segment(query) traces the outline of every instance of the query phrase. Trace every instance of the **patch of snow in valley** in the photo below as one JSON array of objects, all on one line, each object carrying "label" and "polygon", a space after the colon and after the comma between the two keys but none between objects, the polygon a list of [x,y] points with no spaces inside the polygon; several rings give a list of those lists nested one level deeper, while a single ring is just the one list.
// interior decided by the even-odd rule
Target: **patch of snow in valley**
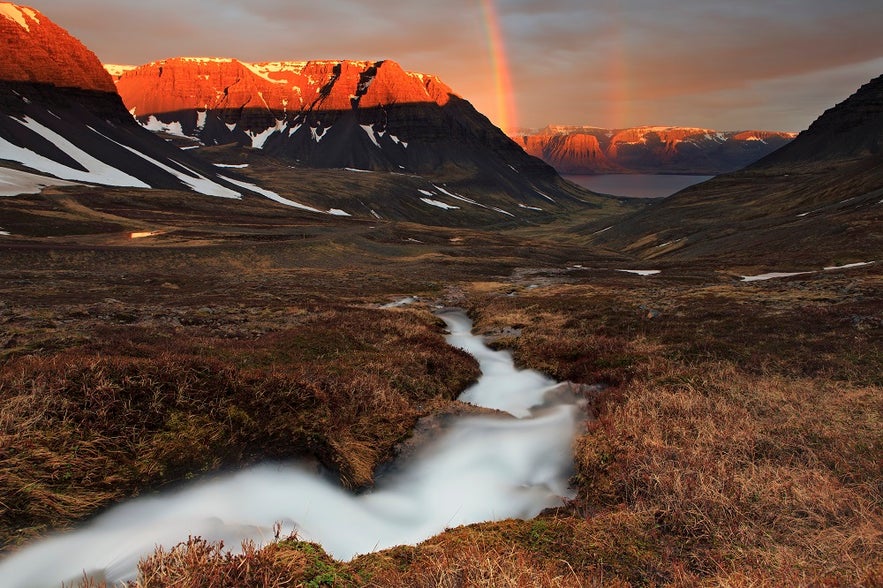
[{"label": "patch of snow in valley", "polygon": [[207,121],[207,114],[208,114],[207,110],[197,111],[197,121],[196,128],[201,131],[205,128]]},{"label": "patch of snow in valley", "polygon": [[433,192],[421,189],[418,189],[418,191],[422,194],[426,196],[434,196],[435,194]]},{"label": "patch of snow in valley", "polygon": [[867,266],[872,265],[876,263],[876,261],[869,261],[867,262],[859,262],[842,265],[836,266],[828,266],[823,268],[824,271],[829,271],[847,269]]},{"label": "patch of snow in valley", "polygon": [[224,168],[228,168],[241,169],[248,168],[250,164],[228,164],[216,163],[212,165],[216,166],[214,167]]},{"label": "patch of snow in valley", "polygon": [[460,207],[450,205],[440,201],[428,198],[420,198],[421,201],[432,206],[446,210],[458,210]]},{"label": "patch of snow in valley", "polygon": [[496,212],[515,218],[513,217],[517,216],[512,213],[497,207],[490,208]]},{"label": "patch of snow in valley", "polygon": [[520,203],[519,202],[518,206],[523,209],[531,210],[536,211],[543,211],[543,209],[538,207],[530,206]]},{"label": "patch of snow in valley", "polygon": [[14,161],[40,172],[51,174],[61,179],[125,187],[150,188],[148,184],[101,161],[76,146],[60,135],[26,116],[24,120],[12,119],[49,141],[87,170],[85,171],[70,168],[62,164],[31,151],[13,144],[0,137],[0,158]]},{"label": "patch of snow in valley", "polygon": [[[0,167],[0,196],[15,196],[23,194],[36,194],[41,192],[45,188],[49,186],[65,186],[78,185],[77,183],[39,175],[33,174],[15,169]],[[0,158],[3,158],[2,148],[0,148]]]},{"label": "patch of snow in valley", "polygon": [[348,217],[352,216],[351,214],[343,210],[335,208],[332,208],[327,211],[327,214],[329,214],[333,216]]},{"label": "patch of snow in valley", "polygon": [[322,127],[310,127],[312,137],[315,142],[318,143],[325,137],[330,129],[330,127],[327,129],[322,129],[322,133],[320,135],[319,131]]},{"label": "patch of snow in valley", "polygon": [[414,303],[418,301],[419,299],[413,296],[409,296],[383,305],[382,304],[380,308],[388,309],[393,308],[397,308],[409,305]]},{"label": "patch of snow in valley", "polygon": [[261,195],[269,199],[284,205],[299,209],[317,213],[322,213],[322,211],[313,207],[296,202],[281,196],[274,192],[250,183],[233,179],[225,176],[219,176],[224,180],[232,184]]},{"label": "patch of snow in valley", "polygon": [[593,233],[592,234],[592,235],[596,235],[601,234],[613,228],[613,226],[609,226]]},{"label": "patch of snow in valley", "polygon": [[656,275],[661,273],[661,270],[645,270],[623,269],[616,269],[615,271],[633,274],[646,277],[647,276],[651,276]]},{"label": "patch of snow in valley", "polygon": [[[440,186],[433,184],[433,187],[440,192],[450,197],[463,202],[476,206],[487,209],[490,208],[474,200],[458,194],[453,193]],[[430,191],[430,193],[423,192],[428,195],[433,195]]]},{"label": "patch of snow in valley", "polygon": [[535,192],[541,196],[554,203],[555,201],[553,198],[542,192],[534,188],[534,192]]},{"label": "patch of snow in valley", "polygon": [[814,273],[815,272],[802,271],[804,272],[772,272],[749,276],[741,276],[741,281],[746,282],[764,281],[773,279],[789,277]]},{"label": "patch of snow in valley", "polygon": [[372,170],[368,170],[355,168],[351,168],[347,167],[349,168],[344,168],[345,170],[346,171],[358,173],[373,173],[373,171]]}]

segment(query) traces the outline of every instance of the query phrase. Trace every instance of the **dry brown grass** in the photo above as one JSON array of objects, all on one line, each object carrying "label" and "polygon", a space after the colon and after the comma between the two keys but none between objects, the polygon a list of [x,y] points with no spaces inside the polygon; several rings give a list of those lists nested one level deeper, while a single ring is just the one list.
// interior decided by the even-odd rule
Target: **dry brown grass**
[{"label": "dry brown grass", "polygon": [[747,581],[770,585],[804,584],[826,578],[851,586],[872,574],[883,551],[883,518],[880,457],[883,446],[883,404],[879,388],[742,374],[729,365],[705,365],[688,371],[676,369],[660,377],[631,385],[625,401],[602,416],[580,440],[576,451],[581,505],[589,513],[615,507],[652,515],[660,531],[680,542],[678,557],[688,560],[688,569],[701,576],[742,576]]},{"label": "dry brown grass", "polygon": [[339,307],[315,314],[296,327],[245,340],[183,335],[151,330],[105,328],[93,343],[54,353],[25,356],[0,365],[0,499],[4,506],[0,519],[3,542],[17,541],[47,527],[66,524],[141,490],[211,471],[272,459],[313,457],[338,474],[344,486],[357,487],[372,483],[375,467],[391,457],[397,444],[406,438],[418,418],[447,403],[477,375],[476,363],[467,355],[444,344],[436,319],[418,312]]}]

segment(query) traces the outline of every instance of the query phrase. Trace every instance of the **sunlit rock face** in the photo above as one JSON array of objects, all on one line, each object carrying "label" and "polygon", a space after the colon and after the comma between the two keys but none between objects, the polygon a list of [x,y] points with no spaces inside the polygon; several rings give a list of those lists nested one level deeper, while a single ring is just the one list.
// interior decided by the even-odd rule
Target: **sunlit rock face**
[{"label": "sunlit rock face", "polygon": [[794,138],[794,133],[770,131],[751,131],[723,132],[702,128],[664,127],[640,127],[621,129],[609,129],[573,126],[550,126],[540,130],[517,134],[512,138],[529,153],[544,160],[562,173],[583,174],[606,173],[686,173],[713,175],[738,169],[755,161],[782,147]]},{"label": "sunlit rock face", "polygon": [[0,53],[0,80],[52,84],[56,86],[115,93],[113,80],[103,68],[98,58],[79,41],[35,9],[10,3],[0,3],[0,38],[2,42]]},{"label": "sunlit rock face", "polygon": [[115,72],[117,88],[127,107],[139,117],[186,110],[226,110],[257,109],[280,114],[307,110],[320,111],[347,110],[356,107],[370,108],[400,103],[427,103],[446,104],[452,91],[433,76],[406,72],[394,61],[310,61],[306,62],[288,61],[252,64],[229,58],[195,57],[180,57],[153,62],[123,71],[111,66],[110,70]]},{"label": "sunlit rock face", "polygon": [[112,78],[95,55],[78,40],[35,9],[8,3],[0,3],[0,180],[7,195],[34,191],[45,185],[68,185],[73,182],[142,189],[161,188],[190,190],[208,195],[239,199],[241,191],[219,178],[212,167],[189,156],[135,124],[116,91]]}]

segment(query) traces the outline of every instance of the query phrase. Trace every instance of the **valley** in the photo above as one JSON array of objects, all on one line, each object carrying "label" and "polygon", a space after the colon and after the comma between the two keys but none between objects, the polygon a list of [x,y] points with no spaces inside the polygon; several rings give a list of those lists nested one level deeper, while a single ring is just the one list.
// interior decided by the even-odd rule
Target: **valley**
[{"label": "valley", "polygon": [[[378,467],[401,450],[418,419],[473,410],[453,400],[478,374],[474,360],[445,344],[433,308],[438,304],[465,308],[495,347],[511,349],[518,364],[585,387],[594,419],[575,445],[575,498],[531,521],[506,521],[450,530],[418,547],[399,547],[345,562],[330,560],[316,546],[290,539],[228,559],[196,541],[144,564],[145,573],[232,574],[245,562],[261,572],[308,580],[333,569],[337,585],[414,585],[453,572],[476,583],[503,572],[516,584],[578,585],[600,576],[636,583],[712,576],[791,584],[811,572],[852,582],[873,581],[875,508],[881,361],[880,274],[877,264],[758,282],[739,281],[754,270],[722,260],[651,264],[661,273],[645,276],[618,271],[639,265],[620,254],[595,251],[513,229],[491,233],[395,223],[368,225],[343,218],[338,226],[303,222],[295,235],[280,235],[281,229],[197,224],[176,238],[162,235],[134,240],[113,236],[65,239],[58,236],[3,243],[3,364],[5,505],[5,550],[51,528],[65,527],[128,496],[147,495],[187,478],[232,471],[267,459],[310,458],[350,488],[369,486]],[[399,308],[380,308],[408,295],[419,301]],[[784,549],[803,571],[781,565]],[[768,515],[780,521],[758,528],[751,522]],[[852,563],[831,569],[845,548]]]},{"label": "valley", "polygon": [[[435,75],[405,70],[393,60],[242,61],[232,57],[169,57],[140,66],[105,66],[86,46],[34,8],[0,2],[0,192],[0,582],[5,586],[251,587],[266,586],[873,586],[883,585],[883,231],[883,77],[873,78],[799,134],[681,127],[555,127],[513,139]],[[595,193],[562,178],[550,164],[577,171],[710,173],[717,177],[647,201]],[[507,117],[505,55],[492,37],[499,107]]]}]

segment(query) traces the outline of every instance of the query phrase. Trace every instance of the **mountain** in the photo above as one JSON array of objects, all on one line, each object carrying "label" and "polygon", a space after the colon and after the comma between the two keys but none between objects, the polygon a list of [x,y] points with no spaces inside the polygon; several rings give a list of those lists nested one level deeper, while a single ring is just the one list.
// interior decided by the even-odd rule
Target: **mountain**
[{"label": "mountain", "polygon": [[549,126],[538,131],[525,131],[512,137],[528,153],[544,160],[561,173],[574,174],[618,173],[673,173],[715,175],[739,169],[782,147],[795,137],[794,133],[762,131],[723,132],[700,128],[664,127],[641,127],[621,129],[609,129],[581,126]]},{"label": "mountain", "polygon": [[[146,128],[196,139],[204,146],[235,144],[254,152],[312,168],[346,168],[370,171],[421,175],[449,192],[428,188],[426,197],[450,207],[461,207],[472,199],[487,207],[526,211],[565,211],[584,207],[593,196],[561,180],[553,168],[526,153],[465,100],[434,76],[406,71],[393,61],[290,61],[252,64],[229,58],[171,58],[136,67],[108,66],[115,74],[116,86],[128,109]],[[467,199],[452,199],[451,194],[460,195]]]},{"label": "mountain", "polygon": [[743,170],[721,176],[686,189],[625,218],[611,227],[583,226],[594,244],[625,250],[647,259],[727,258],[745,261],[809,266],[883,260],[883,75],[870,81],[844,101],[822,114],[812,125],[789,144]]},{"label": "mountain", "polygon": [[38,191],[46,185],[92,184],[143,189],[156,188],[191,191],[226,198],[240,198],[247,188],[220,176],[211,164],[190,156],[135,124],[116,91],[113,81],[96,56],[79,41],[35,9],[8,3],[0,3],[0,36],[4,41],[4,50],[0,55],[0,193],[6,195]]}]

